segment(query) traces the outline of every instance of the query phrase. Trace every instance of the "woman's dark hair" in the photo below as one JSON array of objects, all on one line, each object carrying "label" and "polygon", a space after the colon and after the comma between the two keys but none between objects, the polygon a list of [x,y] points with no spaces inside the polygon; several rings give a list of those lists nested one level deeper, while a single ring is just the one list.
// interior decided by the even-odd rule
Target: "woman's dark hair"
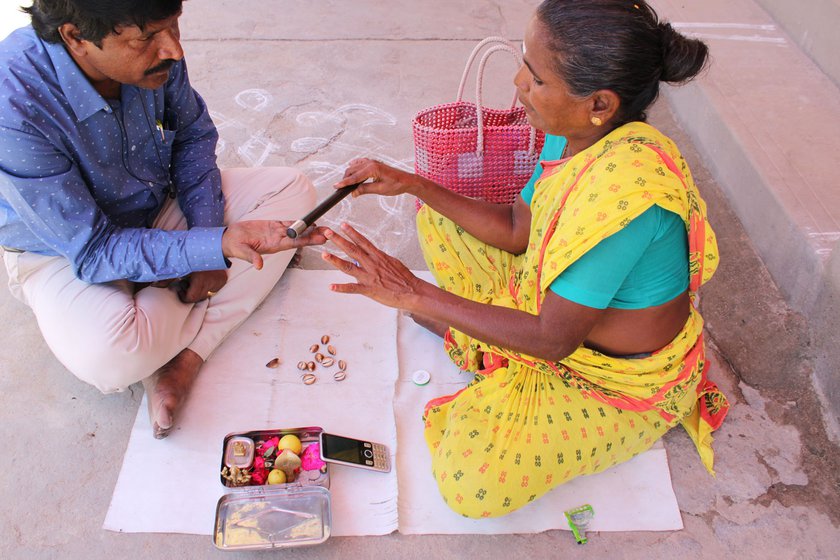
[{"label": "woman's dark hair", "polygon": [[680,35],[668,22],[660,22],[656,12],[643,0],[546,0],[537,8],[537,16],[547,30],[550,37],[548,48],[556,54],[556,70],[569,86],[573,94],[583,97],[602,89],[611,90],[620,97],[621,104],[613,124],[617,126],[632,121],[645,121],[645,111],[658,97],[660,81],[682,83],[691,80],[705,67],[708,57],[708,47],[701,41]]},{"label": "woman's dark hair", "polygon": [[176,14],[181,10],[182,0],[33,0],[32,6],[21,10],[31,15],[33,28],[43,40],[52,43],[58,43],[62,40],[57,28],[66,23],[72,23],[78,28],[82,38],[91,42],[100,47],[102,39],[110,33],[116,32],[117,26],[136,25],[143,29],[147,23],[166,19]]}]

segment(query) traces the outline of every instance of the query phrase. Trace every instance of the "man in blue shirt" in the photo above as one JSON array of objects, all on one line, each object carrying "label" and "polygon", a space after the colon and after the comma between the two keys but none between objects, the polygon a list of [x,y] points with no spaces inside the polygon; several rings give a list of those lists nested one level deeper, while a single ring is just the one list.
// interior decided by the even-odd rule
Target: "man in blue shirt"
[{"label": "man in blue shirt", "polygon": [[13,294],[33,309],[45,339],[60,361],[76,376],[106,392],[120,391],[140,380],[145,385],[154,437],[167,436],[200,368],[222,339],[251,313],[279,279],[297,247],[326,241],[320,228],[295,241],[285,236],[285,223],[307,213],[315,204],[314,188],[301,174],[289,168],[218,170],[214,153],[218,136],[203,100],[189,84],[178,28],[182,0],[36,0],[29,9],[33,25],[15,31],[0,44],[0,240]]}]

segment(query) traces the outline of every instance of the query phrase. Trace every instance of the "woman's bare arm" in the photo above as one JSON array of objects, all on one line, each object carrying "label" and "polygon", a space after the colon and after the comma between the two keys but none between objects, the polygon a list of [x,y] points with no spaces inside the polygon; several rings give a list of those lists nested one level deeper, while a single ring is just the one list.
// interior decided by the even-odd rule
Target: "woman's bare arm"
[{"label": "woman's bare arm", "polygon": [[527,247],[530,225],[530,208],[519,196],[513,205],[495,204],[457,194],[425,178],[393,168],[376,160],[360,159],[351,162],[342,180],[335,185],[339,188],[369,180],[352,193],[353,197],[368,194],[392,196],[409,193],[419,198],[439,213],[453,221],[466,231],[483,242],[514,254],[521,254]]},{"label": "woman's bare arm", "polygon": [[345,225],[342,229],[347,238],[330,231],[326,236],[358,264],[325,253],[324,259],[356,279],[356,283],[332,285],[332,289],[337,292],[364,295],[383,304],[410,312],[438,323],[446,324],[482,341],[550,361],[556,361],[569,355],[585,340],[587,335],[602,316],[605,311],[579,305],[551,293],[546,297],[539,315],[533,315],[519,310],[479,303],[447,292],[414,276],[400,261],[384,253],[351,227]]}]

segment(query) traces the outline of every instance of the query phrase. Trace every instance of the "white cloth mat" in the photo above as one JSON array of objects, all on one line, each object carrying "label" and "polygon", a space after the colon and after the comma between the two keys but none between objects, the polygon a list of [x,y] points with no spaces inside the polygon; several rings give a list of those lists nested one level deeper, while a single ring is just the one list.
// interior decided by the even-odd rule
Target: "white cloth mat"
[{"label": "white cloth mat", "polygon": [[[454,513],[443,503],[431,474],[430,457],[423,440],[421,414],[429,399],[456,391],[470,379],[446,358],[441,339],[416,326],[411,320],[364,297],[334,294],[328,284],[348,282],[341,272],[290,269],[260,308],[217,350],[203,368],[180,418],[178,429],[162,442],[152,438],[144,400],[140,407],[104,526],[108,531],[212,534],[216,503],[225,491],[219,479],[223,437],[229,433],[255,430],[319,426],[326,431],[385,443],[390,449],[395,468],[388,474],[330,465],[333,536],[388,534],[397,530],[406,534],[443,533],[531,533],[567,527],[563,511],[588,502],[596,510],[591,531],[676,530],[683,526],[670,480],[666,452],[660,444],[629,462],[593,476],[576,479],[510,515],[497,519],[469,520]],[[296,363],[309,355],[308,348],[328,333],[340,356],[348,362],[347,379],[339,384],[326,374],[311,386],[302,385]],[[432,372],[430,384],[419,388],[411,382],[411,374],[419,368]],[[264,367],[275,356],[283,361],[277,370]]]}]

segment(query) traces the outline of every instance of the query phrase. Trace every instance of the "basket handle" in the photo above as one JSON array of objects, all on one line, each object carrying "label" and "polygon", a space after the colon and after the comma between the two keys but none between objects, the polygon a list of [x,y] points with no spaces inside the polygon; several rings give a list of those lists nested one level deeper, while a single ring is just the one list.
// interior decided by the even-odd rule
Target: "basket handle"
[{"label": "basket handle", "polygon": [[[522,55],[513,47],[509,43],[505,42],[507,44],[498,44],[493,46],[486,51],[479,62],[478,72],[476,82],[476,100],[477,130],[476,153],[480,155],[484,150],[484,126],[483,103],[482,99],[483,95],[482,91],[484,70],[489,57],[495,52],[504,51],[510,52],[514,57],[519,67],[523,64]],[[536,144],[536,129],[530,126],[529,147],[528,151],[531,156],[534,156]],[[511,105],[511,110],[515,107],[517,100],[516,89]],[[472,57],[468,64],[468,69],[472,62]],[[462,100],[461,99],[460,91],[458,101]]]},{"label": "basket handle", "polygon": [[[485,46],[492,43],[496,43],[493,48],[495,52],[502,49],[495,48],[505,46],[514,57],[518,66],[522,66],[522,56],[513,43],[502,37],[496,36],[492,36],[484,39],[477,44],[468,58],[459,86],[456,102],[462,101],[467,80],[472,68],[473,63],[480,52]],[[478,73],[477,84],[480,84],[483,79],[482,72]],[[514,93],[514,98],[511,107],[515,106],[516,100],[516,96]],[[488,51],[485,55],[482,60],[487,57]]]}]

